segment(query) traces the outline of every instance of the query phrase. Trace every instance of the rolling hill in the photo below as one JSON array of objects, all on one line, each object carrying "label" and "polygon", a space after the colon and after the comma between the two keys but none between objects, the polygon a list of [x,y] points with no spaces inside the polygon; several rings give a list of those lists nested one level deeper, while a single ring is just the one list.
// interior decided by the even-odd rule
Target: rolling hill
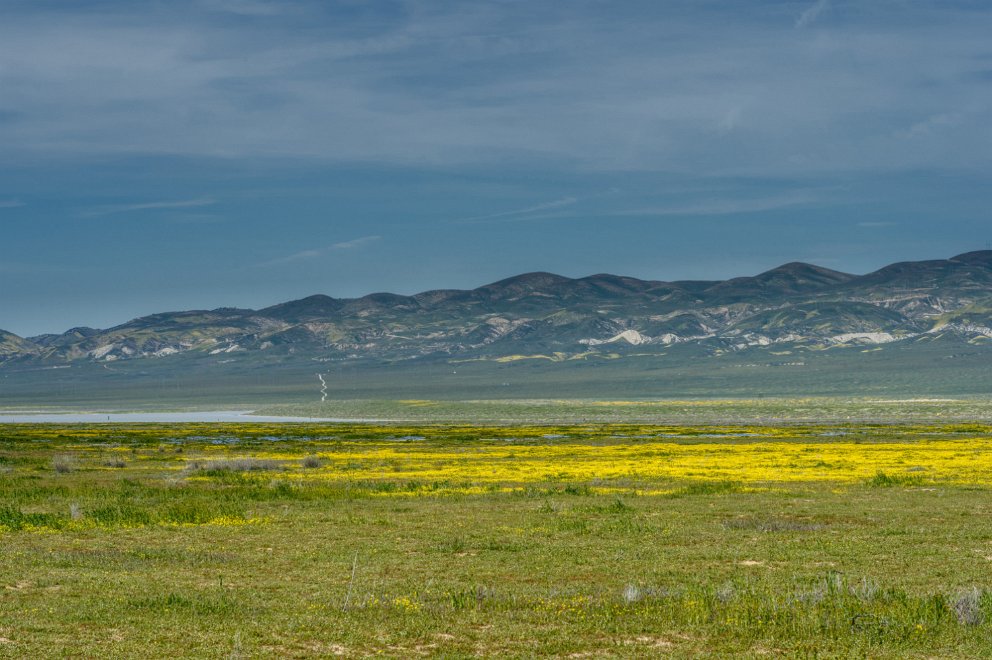
[{"label": "rolling hill", "polygon": [[[74,328],[62,334],[22,338],[0,330],[0,374],[8,388],[23,380],[22,375],[42,370],[75,368],[79,374],[120,371],[162,379],[174,370],[211,375],[265,370],[273,374],[292,367],[298,374],[347,365],[380,373],[409,364],[523,363],[537,361],[566,365],[622,359],[626,365],[667,355],[669,365],[691,364],[694,369],[718,368],[717,358],[732,356],[743,364],[757,351],[769,365],[780,355],[861,353],[886,347],[895,368],[926,352],[922,347],[935,342],[977,353],[979,361],[992,354],[992,251],[978,251],[942,260],[897,263],[865,275],[847,274],[804,263],[790,263],[757,275],[712,282],[661,282],[604,274],[573,279],[549,273],[526,273],[471,290],[435,290],[408,296],[380,292],[352,300],[315,295],[258,310],[229,308],[161,313],[139,318],[109,329]],[[596,378],[573,370],[576,379]],[[614,363],[606,371],[624,372]]]}]

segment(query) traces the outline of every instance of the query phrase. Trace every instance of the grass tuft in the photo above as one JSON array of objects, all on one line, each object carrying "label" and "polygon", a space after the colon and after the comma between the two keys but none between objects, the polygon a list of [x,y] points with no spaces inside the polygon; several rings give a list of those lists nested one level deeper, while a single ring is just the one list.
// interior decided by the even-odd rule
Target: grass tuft
[{"label": "grass tuft", "polygon": [[51,462],[53,470],[58,474],[68,474],[73,472],[76,467],[76,462],[73,456],[66,454],[59,454],[54,456],[53,457]]},{"label": "grass tuft", "polygon": [[308,455],[302,459],[301,464],[303,468],[310,469],[315,469],[320,467],[324,464],[319,457],[315,455]]},{"label": "grass tuft", "polygon": [[982,591],[974,587],[963,591],[954,598],[951,604],[951,608],[960,624],[967,626],[977,626],[984,622],[984,614],[981,607],[982,595]]},{"label": "grass tuft", "polygon": [[738,482],[727,480],[720,480],[716,481],[699,481],[693,482],[671,493],[668,497],[676,497],[704,495],[724,494],[740,492],[741,486]]},{"label": "grass tuft", "polygon": [[187,467],[190,471],[202,473],[208,476],[224,476],[225,474],[236,473],[282,470],[284,466],[282,462],[274,460],[245,457],[237,458],[214,460],[203,463],[193,462]]},{"label": "grass tuft", "polygon": [[630,604],[640,601],[643,597],[643,593],[639,587],[632,584],[627,584],[623,590],[621,595],[624,602]]},{"label": "grass tuft", "polygon": [[866,484],[872,487],[888,488],[895,487],[918,486],[924,484],[924,479],[920,474],[904,475],[891,474],[881,470],[879,470]]},{"label": "grass tuft", "polygon": [[725,529],[767,532],[806,532],[821,531],[825,525],[782,517],[753,518],[749,517],[725,520],[722,524]]}]

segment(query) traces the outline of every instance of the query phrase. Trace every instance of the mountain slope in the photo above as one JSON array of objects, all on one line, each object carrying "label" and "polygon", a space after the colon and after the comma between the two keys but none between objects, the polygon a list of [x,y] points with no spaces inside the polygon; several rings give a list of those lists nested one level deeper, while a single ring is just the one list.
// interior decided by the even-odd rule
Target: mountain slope
[{"label": "mountain slope", "polygon": [[855,279],[855,276],[809,264],[792,262],[765,272],[753,277],[736,278],[716,284],[705,291],[710,299],[731,302],[760,299],[769,299],[806,294],[812,294]]},{"label": "mountain slope", "polygon": [[32,342],[7,331],[0,330],[0,361],[7,359],[32,356],[38,352],[38,346]]},{"label": "mountain slope", "polygon": [[518,275],[471,290],[436,290],[408,296],[381,292],[350,300],[317,295],[257,310],[228,308],[155,314],[104,330],[78,327],[60,335],[44,335],[27,340],[8,333],[0,333],[0,363],[58,364],[198,356],[217,365],[269,356],[275,359],[325,361],[375,360],[392,361],[432,357],[451,359],[581,359],[618,354],[657,354],[676,344],[692,344],[702,358],[755,347],[822,347],[934,340],[940,336],[974,344],[992,338],[992,251],[978,251],[943,260],[896,263],[861,277],[795,261],[756,275],[719,282],[656,282],[604,273],[576,279],[540,272]]}]

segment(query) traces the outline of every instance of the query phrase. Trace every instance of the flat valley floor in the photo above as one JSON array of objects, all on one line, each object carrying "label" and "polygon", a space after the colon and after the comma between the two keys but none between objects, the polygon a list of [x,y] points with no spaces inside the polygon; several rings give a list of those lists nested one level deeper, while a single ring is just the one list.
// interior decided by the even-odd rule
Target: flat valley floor
[{"label": "flat valley floor", "polygon": [[1,425],[0,436],[0,657],[477,657],[988,657],[992,652],[992,425],[965,423],[658,424],[477,425],[203,424]]}]

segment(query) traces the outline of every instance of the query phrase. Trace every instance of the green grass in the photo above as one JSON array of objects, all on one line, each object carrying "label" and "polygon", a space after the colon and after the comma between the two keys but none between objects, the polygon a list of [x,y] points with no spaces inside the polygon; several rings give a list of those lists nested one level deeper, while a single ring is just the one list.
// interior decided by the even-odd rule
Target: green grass
[{"label": "green grass", "polygon": [[[278,436],[271,428],[149,425],[90,427],[0,427],[0,579],[0,657],[212,657],[413,656],[756,657],[989,657],[992,645],[992,489],[943,481],[909,469],[851,482],[750,482],[690,478],[653,483],[564,479],[462,491],[456,477],[435,480],[393,477],[388,464],[372,479],[357,465],[332,474],[335,456],[386,438],[423,436],[417,447],[463,450],[504,441],[506,447],[605,443],[636,448],[640,430],[630,427],[363,427],[286,425]],[[936,437],[989,436],[989,426],[904,426],[836,427],[869,442],[926,443]],[[677,443],[752,443],[754,436],[713,437],[714,428],[689,428]],[[835,440],[822,427],[795,427],[789,436],[812,447]],[[53,456],[70,457],[71,472],[56,472]],[[320,454],[322,465],[305,468],[301,459]]]}]

